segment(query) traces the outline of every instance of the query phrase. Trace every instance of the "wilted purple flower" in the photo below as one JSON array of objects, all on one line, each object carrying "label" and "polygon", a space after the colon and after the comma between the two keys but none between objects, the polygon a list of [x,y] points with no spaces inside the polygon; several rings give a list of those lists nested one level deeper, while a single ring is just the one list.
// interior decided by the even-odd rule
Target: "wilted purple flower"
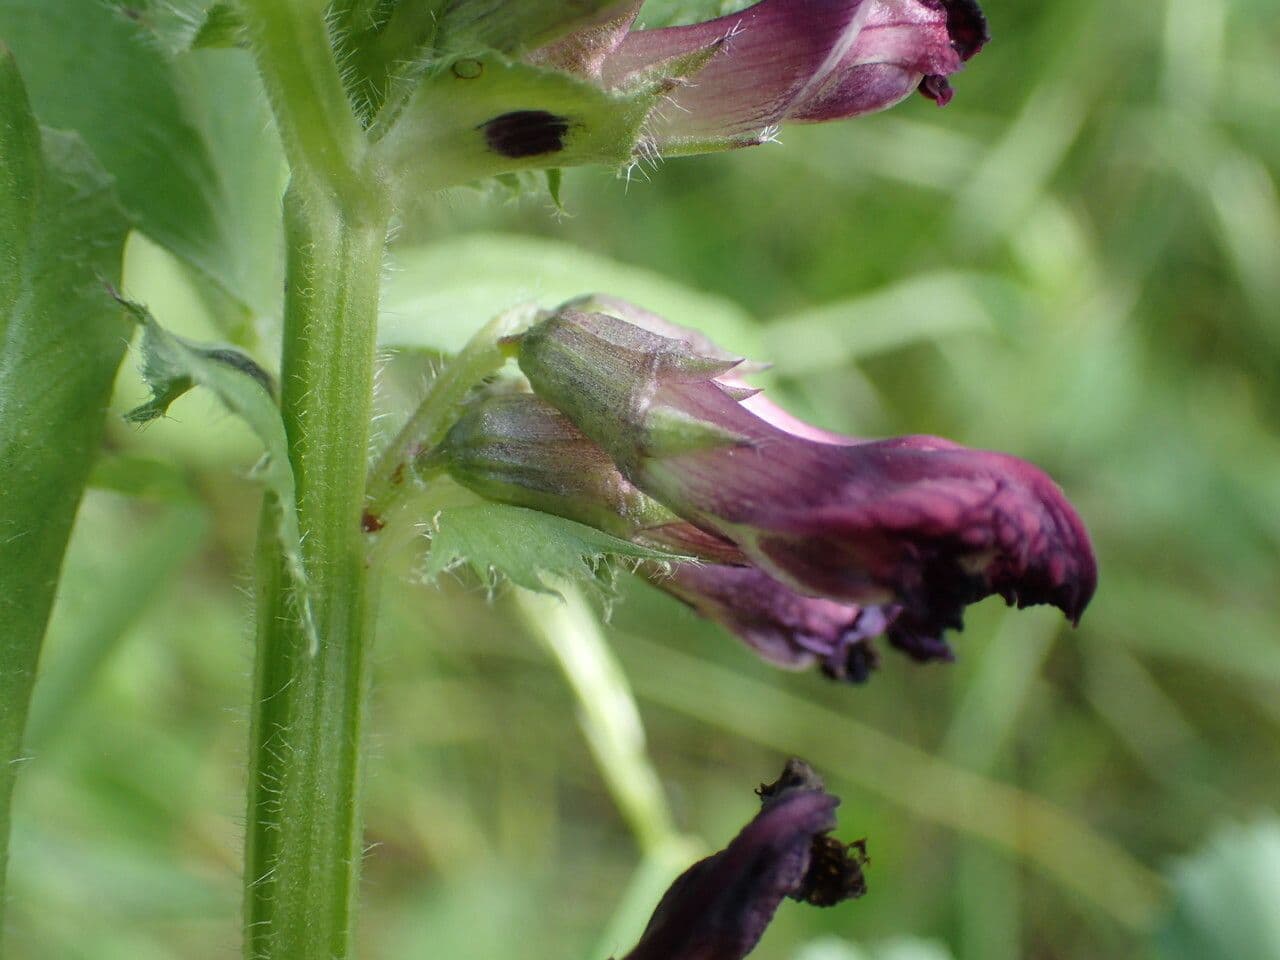
[{"label": "wilted purple flower", "polygon": [[967,449],[935,437],[916,437],[838,444],[805,438],[775,427],[743,406],[741,387],[719,381],[735,362],[692,353],[685,344],[606,314],[580,312],[570,308],[549,316],[525,334],[520,346],[520,366],[534,388],[601,446],[631,483],[691,523],[735,542],[753,563],[796,591],[843,602],[901,608],[888,631],[891,642],[922,660],[948,655],[940,632],[962,626],[963,607],[995,592],[1019,607],[1048,602],[1076,621],[1096,588],[1096,567],[1085,526],[1055,484],[1038,468],[1008,455]]},{"label": "wilted purple flower", "polygon": [[862,896],[866,890],[862,868],[867,863],[863,842],[846,845],[829,837],[839,799],[825,792],[821,779],[802,761],[791,760],[776,783],[759,788],[762,810],[723,850],[703,860],[682,874],[664,895],[637,945],[623,960],[739,960],[753,950],[784,897],[824,907]]},{"label": "wilted purple flower", "polygon": [[721,624],[769,662],[787,669],[800,670],[818,663],[823,673],[835,680],[864,683],[879,661],[871,640],[885,633],[897,612],[895,608],[869,607],[800,595],[756,567],[715,564],[680,564],[659,585],[707,618]]}]

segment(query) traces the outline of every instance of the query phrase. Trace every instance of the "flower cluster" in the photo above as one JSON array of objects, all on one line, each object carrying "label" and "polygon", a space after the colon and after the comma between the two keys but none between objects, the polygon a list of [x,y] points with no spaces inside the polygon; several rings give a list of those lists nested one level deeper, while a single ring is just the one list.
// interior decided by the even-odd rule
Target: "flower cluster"
[{"label": "flower cluster", "polygon": [[473,405],[429,458],[482,495],[566,516],[626,538],[697,557],[704,562],[678,565],[670,575],[648,571],[658,585],[733,632],[768,660],[794,669],[816,663],[831,677],[862,681],[877,662],[869,641],[877,635],[919,661],[952,658],[943,631],[962,628],[962,608],[993,593],[1018,606],[1048,603],[1077,620],[1096,587],[1096,568],[1087,532],[1057,486],[1040,469],[1008,455],[967,449],[937,437],[915,436],[869,442],[831,434],[795,421],[734,377],[740,363],[700,337],[620,300],[596,298],[571,303],[544,317],[518,340],[518,362],[532,392],[509,392]]},{"label": "flower cluster", "polygon": [[844,844],[830,837],[839,800],[826,792],[822,781],[803,761],[789,760],[779,780],[758,789],[762,810],[723,850],[695,864],[676,880],[659,904],[639,942],[623,960],[739,960],[752,951],[784,898],[825,907],[862,896],[866,891],[862,868],[867,862],[863,843]]}]

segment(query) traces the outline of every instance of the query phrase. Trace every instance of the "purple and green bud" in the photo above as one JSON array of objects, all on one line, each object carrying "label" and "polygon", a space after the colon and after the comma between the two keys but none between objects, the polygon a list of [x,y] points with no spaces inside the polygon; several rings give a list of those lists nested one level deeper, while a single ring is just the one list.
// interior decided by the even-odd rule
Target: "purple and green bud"
[{"label": "purple and green bud", "polygon": [[1086,529],[1058,487],[1038,468],[1008,455],[967,449],[935,437],[915,437],[838,443],[790,433],[758,415],[766,408],[726,378],[734,363],[613,316],[566,308],[546,318],[522,336],[519,363],[535,392],[555,406],[605,451],[630,483],[697,527],[733,541],[755,565],[796,592],[849,604],[900,608],[888,630],[889,640],[918,659],[947,658],[942,631],[961,627],[963,607],[993,593],[1018,606],[1049,603],[1077,621],[1096,587],[1096,566]]},{"label": "purple and green bud", "polygon": [[754,949],[784,898],[826,908],[865,895],[863,868],[868,863],[863,840],[848,845],[830,837],[840,799],[826,792],[822,780],[803,761],[790,760],[777,782],[759,787],[761,810],[723,850],[693,865],[673,883],[660,902],[639,941],[623,960],[740,960]]},{"label": "purple and green bud", "polygon": [[737,548],[722,538],[694,527],[628,482],[605,452],[552,405],[528,393],[506,392],[483,397],[467,406],[439,446],[423,455],[416,467],[427,475],[443,468],[460,484],[488,499],[545,512],[594,527],[622,539],[685,556],[716,562],[745,562]]},{"label": "purple and green bud", "polygon": [[886,631],[898,612],[892,608],[866,607],[800,595],[751,565],[734,544],[688,523],[629,483],[603,450],[546,401],[524,392],[489,395],[469,406],[441,444],[422,458],[418,468],[427,473],[443,468],[461,485],[488,499],[539,510],[595,527],[623,539],[701,561],[642,565],[637,572],[653,584],[732,633],[765,660],[784,669],[801,670],[817,665],[831,679],[863,683],[879,659],[870,641]]}]

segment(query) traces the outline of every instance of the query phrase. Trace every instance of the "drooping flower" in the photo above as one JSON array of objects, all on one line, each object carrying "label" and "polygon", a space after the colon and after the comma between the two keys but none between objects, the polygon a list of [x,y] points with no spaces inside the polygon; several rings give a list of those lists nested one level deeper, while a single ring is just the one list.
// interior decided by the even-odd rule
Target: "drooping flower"
[{"label": "drooping flower", "polygon": [[884,633],[898,613],[896,608],[865,607],[799,594],[751,565],[733,543],[688,523],[626,481],[604,451],[547,402],[528,393],[510,392],[488,396],[470,404],[439,446],[425,454],[418,466],[422,472],[445,468],[456,481],[488,499],[544,511],[593,526],[624,539],[698,558],[699,562],[678,563],[669,568],[649,563],[638,570],[649,582],[728,630],[768,662],[796,671],[818,665],[829,678],[859,683],[866,680],[878,659],[870,640]]},{"label": "drooping flower", "polygon": [[[523,170],[597,163],[625,165],[658,154],[698,153],[758,144],[771,139],[780,124],[841,119],[889,108],[916,90],[943,105],[952,97],[947,79],[987,42],[986,22],[975,0],[762,0],[740,12],[702,23],[651,30],[632,29],[641,0],[583,0],[562,4],[541,0],[457,0],[439,20],[424,19],[419,29],[430,32],[429,68],[414,80],[413,92],[391,108],[380,150],[389,167],[411,172],[407,187],[422,189]],[[378,28],[365,43],[376,52],[387,28]]]},{"label": "drooping flower", "polygon": [[755,565],[799,593],[860,605],[900,607],[887,632],[892,643],[921,660],[949,656],[941,631],[962,626],[962,608],[994,592],[1013,605],[1052,604],[1077,621],[1096,587],[1096,566],[1086,529],[1058,487],[1038,468],[1008,455],[967,449],[940,438],[919,436],[838,444],[789,433],[756,415],[744,404],[741,386],[720,380],[735,367],[734,361],[692,352],[684,341],[663,336],[613,316],[567,308],[547,317],[525,334],[519,348],[519,365],[534,389],[605,450],[627,480],[685,520],[734,542]]},{"label": "drooping flower", "polygon": [[864,843],[844,844],[827,835],[835,826],[834,811],[840,800],[826,792],[821,779],[802,761],[790,760],[777,782],[759,788],[762,810],[723,850],[697,863],[678,878],[663,897],[636,947],[623,960],[739,960],[753,950],[784,898],[826,907],[864,895],[866,889],[862,868],[867,862]]}]

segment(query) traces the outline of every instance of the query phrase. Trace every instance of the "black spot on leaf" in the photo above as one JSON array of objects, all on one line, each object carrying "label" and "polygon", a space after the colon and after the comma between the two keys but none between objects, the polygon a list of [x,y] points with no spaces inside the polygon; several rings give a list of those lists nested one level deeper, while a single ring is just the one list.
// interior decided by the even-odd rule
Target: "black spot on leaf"
[{"label": "black spot on leaf", "polygon": [[541,110],[523,110],[506,113],[493,118],[480,125],[489,146],[494,152],[509,158],[523,158],[559,152],[564,147],[564,138],[570,125],[566,118]]}]

